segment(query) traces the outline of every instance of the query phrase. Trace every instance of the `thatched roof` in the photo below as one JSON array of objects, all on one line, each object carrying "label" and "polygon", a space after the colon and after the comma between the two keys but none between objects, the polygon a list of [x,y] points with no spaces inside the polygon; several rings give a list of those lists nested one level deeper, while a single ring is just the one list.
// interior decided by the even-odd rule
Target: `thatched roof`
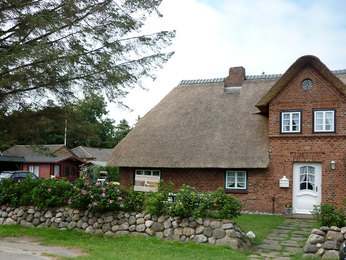
[{"label": "thatched roof", "polygon": [[276,83],[270,89],[259,101],[256,105],[262,112],[267,112],[267,107],[269,103],[297,74],[300,71],[307,66],[311,66],[321,73],[324,77],[342,93],[346,96],[346,90],[345,83],[336,76],[337,73],[334,73],[327,68],[317,57],[311,55],[307,55],[299,58],[290,67]]},{"label": "thatched roof", "polygon": [[[268,151],[268,118],[254,105],[267,103],[270,96],[277,92],[276,86],[281,85],[290,77],[293,69],[289,68],[289,75],[269,75],[247,76],[241,87],[229,88],[225,94],[224,79],[196,80],[183,81],[175,88],[157,105],[140,120],[132,131],[114,148],[108,165],[127,167],[174,168],[266,168],[269,162]],[[337,77],[326,71],[323,75],[339,86],[344,86],[341,81],[346,82],[346,71],[338,71]],[[316,69],[324,69],[323,64]]]},{"label": "thatched roof", "polygon": [[113,165],[133,167],[221,168],[260,168],[267,167],[269,161],[268,156],[268,140],[267,117],[258,114],[259,110],[254,105],[258,100],[276,80],[266,80],[254,81],[250,80],[244,82],[240,94],[224,93],[224,83],[179,85],[174,89],[156,106],[144,117],[138,122],[136,126],[114,149],[108,165]]}]

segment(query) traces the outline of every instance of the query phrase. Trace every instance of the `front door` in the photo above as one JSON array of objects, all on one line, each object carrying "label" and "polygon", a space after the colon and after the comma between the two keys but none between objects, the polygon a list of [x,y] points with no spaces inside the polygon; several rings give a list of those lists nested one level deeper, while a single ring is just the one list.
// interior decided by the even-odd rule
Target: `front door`
[{"label": "front door", "polygon": [[320,163],[294,163],[293,166],[293,213],[300,214],[311,214],[311,210],[313,210],[313,205],[319,205],[321,202],[321,168],[322,168]]}]

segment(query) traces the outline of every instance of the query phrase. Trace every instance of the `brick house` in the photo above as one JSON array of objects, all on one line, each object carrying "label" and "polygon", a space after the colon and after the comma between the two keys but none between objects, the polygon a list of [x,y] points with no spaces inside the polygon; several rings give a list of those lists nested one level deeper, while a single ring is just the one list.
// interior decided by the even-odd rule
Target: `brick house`
[{"label": "brick house", "polygon": [[316,56],[302,56],[283,75],[269,75],[247,76],[243,67],[231,68],[226,78],[203,80],[184,80],[137,123],[136,127],[114,148],[108,164],[120,166],[120,184],[127,187],[133,186],[138,175],[158,176],[166,182],[171,181],[179,186],[185,183],[200,190],[215,190],[221,187],[244,203],[244,210],[282,213],[285,204],[292,204],[294,213],[309,214],[314,204],[331,203],[338,207],[342,205],[342,198],[346,196],[345,141],[346,127],[345,114],[346,70],[330,71]]},{"label": "brick house", "polygon": [[18,156],[24,158],[24,161],[21,167],[21,170],[25,170],[33,172],[36,176],[44,178],[50,178],[51,175],[57,175],[71,179],[75,179],[79,177],[79,166],[84,162],[76,157],[74,153],[63,144],[58,144],[56,145],[16,145],[4,151],[2,154],[8,156]]}]

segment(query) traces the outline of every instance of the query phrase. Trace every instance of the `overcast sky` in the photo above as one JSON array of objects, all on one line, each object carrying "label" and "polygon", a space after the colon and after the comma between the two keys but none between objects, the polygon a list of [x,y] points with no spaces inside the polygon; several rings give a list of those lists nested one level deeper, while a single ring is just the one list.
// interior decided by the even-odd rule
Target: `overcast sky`
[{"label": "overcast sky", "polygon": [[142,117],[176,86],[182,79],[199,79],[227,77],[229,67],[242,66],[246,69],[246,75],[273,74],[284,73],[293,62],[301,56],[309,54],[317,56],[330,69],[346,69],[346,0],[257,0],[163,0],[160,10],[164,17],[160,19],[156,18],[150,20],[145,29],[149,32],[164,30],[176,30],[177,34],[171,49],[175,51],[174,55],[164,68],[156,73],[158,80],[145,82],[145,86],[150,91],[138,90],[132,90],[124,102],[132,111],[122,109],[113,105],[109,107],[110,115],[117,123],[124,118],[133,125],[138,115]]}]

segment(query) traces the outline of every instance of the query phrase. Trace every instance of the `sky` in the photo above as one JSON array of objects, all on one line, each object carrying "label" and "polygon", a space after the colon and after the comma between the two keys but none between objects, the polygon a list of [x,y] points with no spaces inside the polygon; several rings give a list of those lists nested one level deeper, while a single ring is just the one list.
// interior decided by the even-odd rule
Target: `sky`
[{"label": "sky", "polygon": [[124,118],[133,126],[138,116],[142,117],[148,112],[182,80],[191,79],[202,79],[227,77],[229,67],[244,66],[247,75],[274,74],[284,73],[298,58],[304,55],[316,55],[330,70],[346,69],[346,0],[340,0],[225,0],[163,0],[159,10],[164,18],[155,17],[148,20],[143,30],[150,32],[165,30],[176,30],[176,36],[171,47],[167,50],[176,52],[163,69],[156,72],[157,78],[154,82],[150,80],[144,82],[143,86],[149,90],[136,89],[131,91],[123,101],[130,109],[125,109],[115,105],[109,105],[110,117],[118,121]]}]

